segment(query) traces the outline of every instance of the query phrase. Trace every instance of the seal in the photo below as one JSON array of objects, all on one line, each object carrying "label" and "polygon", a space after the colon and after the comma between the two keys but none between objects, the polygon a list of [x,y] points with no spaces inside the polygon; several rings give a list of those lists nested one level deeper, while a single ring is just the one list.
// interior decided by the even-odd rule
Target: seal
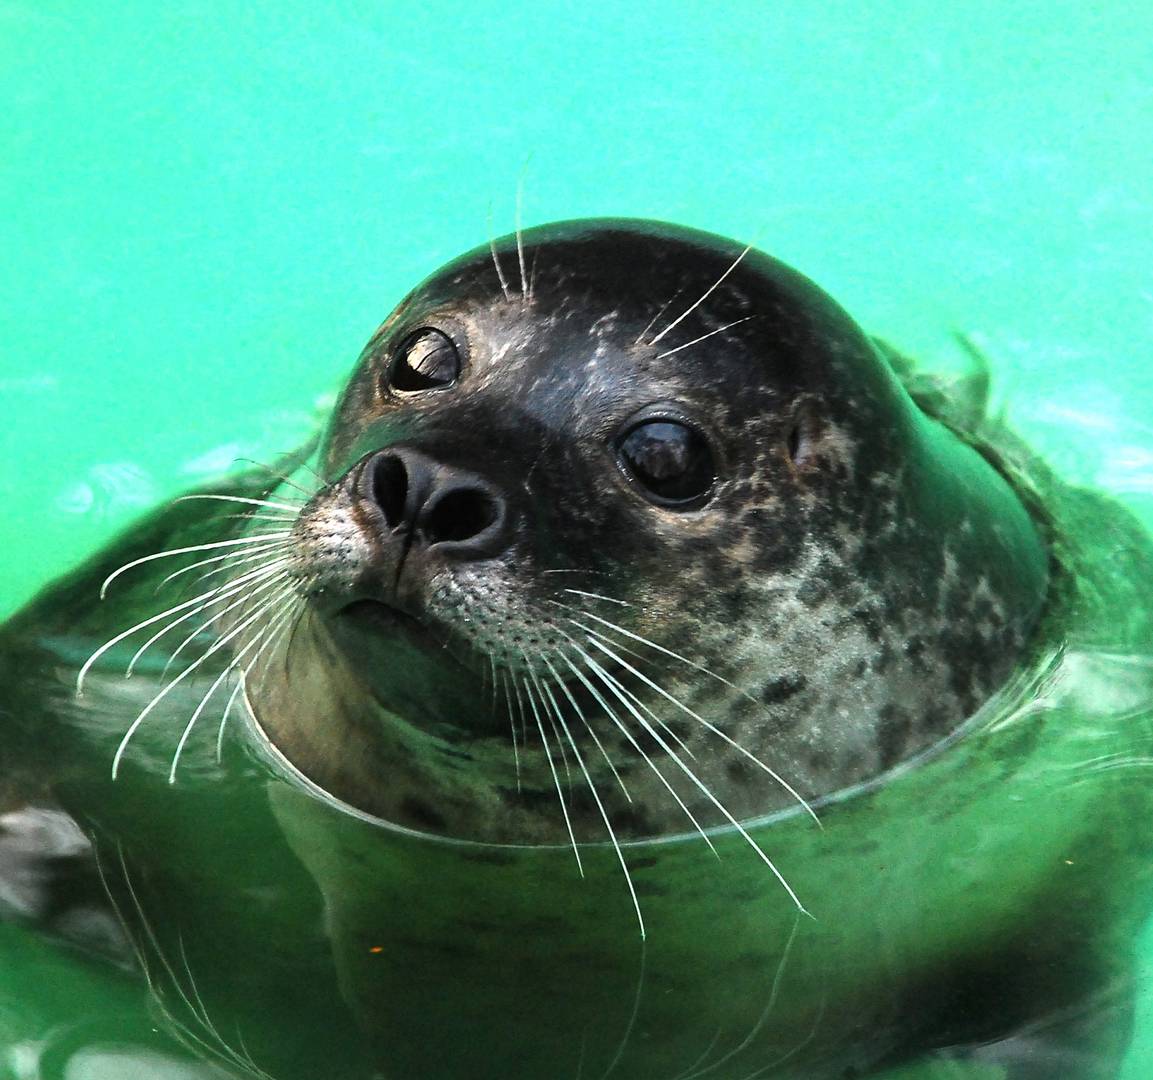
[{"label": "seal", "polygon": [[[1082,768],[1149,723],[1149,670],[1123,663],[1124,703],[1093,698],[1106,657],[1138,656],[1152,629],[1125,592],[1153,566],[1145,535],[1108,501],[1064,487],[985,411],[980,380],[950,397],[865,333],[811,281],[751,247],[670,224],[612,219],[561,223],[519,233],[450,262],[404,299],[368,343],[318,442],[271,472],[245,474],[158,512],[13,619],[3,634],[10,698],[5,805],[21,815],[67,815],[91,841],[91,859],[170,1029],[197,1054],[244,1076],[614,1076],[634,1078],[875,1075],[927,1054],[1015,1076],[1107,1076],[1123,1048],[1129,976],[1115,958],[1137,923],[1148,838],[1129,827],[1149,801],[1114,770]],[[1105,888],[1100,859],[1106,850],[1132,872]],[[1109,535],[1089,554],[1075,542],[1095,519]],[[1109,895],[1104,921],[1070,899]],[[1025,943],[1034,919],[1052,928],[1045,946]]]}]

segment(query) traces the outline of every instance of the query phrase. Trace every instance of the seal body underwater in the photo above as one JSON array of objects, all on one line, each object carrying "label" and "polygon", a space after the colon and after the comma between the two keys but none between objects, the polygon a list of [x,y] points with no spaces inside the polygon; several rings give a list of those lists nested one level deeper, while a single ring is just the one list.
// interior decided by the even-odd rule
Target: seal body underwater
[{"label": "seal body underwater", "polygon": [[[1148,893],[1147,785],[1130,765],[1153,711],[1150,616],[1140,598],[1153,553],[1139,526],[1108,499],[1062,485],[1002,425],[985,417],[978,379],[949,396],[867,335],[815,285],[768,256],[712,235],[652,222],[594,219],[537,228],[462,256],[406,296],[369,342],[318,443],[272,470],[234,478],[156,513],[15,617],[4,631],[6,821],[55,814],[88,838],[69,863],[91,863],[126,936],[100,946],[143,973],[168,1030],[196,1055],[238,1075],[294,1077],[851,1077],[942,1063],[973,1075],[1111,1077],[1125,1046],[1132,977],[1127,960]],[[35,917],[58,902],[47,876]]]}]

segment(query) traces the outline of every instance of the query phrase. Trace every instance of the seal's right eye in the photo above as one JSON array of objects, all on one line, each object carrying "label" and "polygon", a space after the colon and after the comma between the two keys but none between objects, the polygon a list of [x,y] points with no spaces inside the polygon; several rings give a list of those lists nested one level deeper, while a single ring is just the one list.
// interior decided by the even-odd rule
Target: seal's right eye
[{"label": "seal's right eye", "polygon": [[458,379],[461,364],[459,353],[453,341],[442,331],[427,327],[416,330],[404,339],[396,350],[386,376],[386,382],[391,389],[402,392],[415,392],[448,388]]},{"label": "seal's right eye", "polygon": [[656,417],[636,423],[627,429],[617,444],[618,459],[628,476],[639,484],[646,497],[655,504],[675,509],[696,509],[705,500],[716,479],[715,464],[707,442],[701,434],[693,428],[676,420]]}]

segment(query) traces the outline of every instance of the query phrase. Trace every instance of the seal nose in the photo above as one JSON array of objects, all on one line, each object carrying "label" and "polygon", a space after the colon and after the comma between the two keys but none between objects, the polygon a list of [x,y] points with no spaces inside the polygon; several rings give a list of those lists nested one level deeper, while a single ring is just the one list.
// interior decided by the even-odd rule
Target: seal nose
[{"label": "seal nose", "polygon": [[508,511],[504,497],[492,484],[479,476],[438,462],[420,452],[407,447],[393,447],[375,454],[365,462],[358,484],[360,498],[378,510],[389,532],[407,535],[411,542],[421,542],[431,550],[461,560],[478,559],[493,556],[503,547]]}]

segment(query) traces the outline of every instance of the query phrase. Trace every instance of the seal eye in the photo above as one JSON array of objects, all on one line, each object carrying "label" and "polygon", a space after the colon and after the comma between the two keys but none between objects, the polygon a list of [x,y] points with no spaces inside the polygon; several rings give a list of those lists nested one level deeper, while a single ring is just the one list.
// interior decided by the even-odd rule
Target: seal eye
[{"label": "seal eye", "polygon": [[688,509],[698,507],[711,488],[716,477],[714,462],[707,442],[701,434],[684,423],[666,419],[649,419],[636,424],[627,430],[617,444],[619,459],[626,474],[640,485],[646,497],[659,505]]},{"label": "seal eye", "polygon": [[387,380],[392,389],[403,392],[415,392],[445,388],[453,384],[460,374],[460,358],[457,348],[446,334],[434,328],[421,328],[406,337],[397,350],[388,371]]}]

